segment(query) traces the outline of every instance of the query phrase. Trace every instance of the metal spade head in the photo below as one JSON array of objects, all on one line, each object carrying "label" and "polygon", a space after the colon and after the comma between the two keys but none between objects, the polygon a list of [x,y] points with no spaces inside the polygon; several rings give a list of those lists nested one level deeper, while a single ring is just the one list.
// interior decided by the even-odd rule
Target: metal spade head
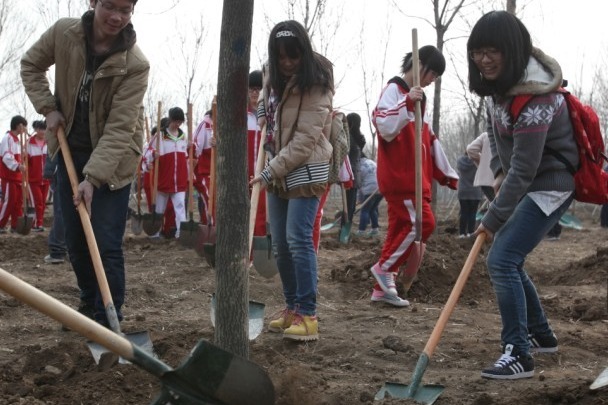
[{"label": "metal spade head", "polygon": [[380,400],[385,398],[386,396],[394,398],[405,399],[413,399],[417,402],[430,405],[434,403],[444,390],[445,386],[434,384],[429,384],[421,386],[411,392],[413,387],[412,385],[399,384],[399,383],[386,382],[384,385],[376,395],[374,400]]}]

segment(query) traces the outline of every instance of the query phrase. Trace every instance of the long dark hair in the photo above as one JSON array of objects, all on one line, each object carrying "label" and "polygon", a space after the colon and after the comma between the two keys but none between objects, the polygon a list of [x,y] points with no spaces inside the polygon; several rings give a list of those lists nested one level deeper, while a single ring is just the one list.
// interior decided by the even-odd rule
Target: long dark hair
[{"label": "long dark hair", "polygon": [[293,20],[289,20],[278,23],[271,31],[268,44],[269,72],[270,84],[277,94],[278,97],[282,97],[286,84],[279,72],[279,51],[280,45],[284,46],[285,51],[289,57],[295,58],[300,56],[301,60],[299,70],[297,74],[297,87],[302,91],[309,90],[314,85],[320,85],[329,91],[333,91],[334,88],[332,64],[328,59],[314,51],[306,30],[299,22]]},{"label": "long dark hair", "polygon": [[467,55],[473,50],[485,47],[491,47],[501,51],[503,62],[503,70],[500,76],[495,80],[485,80],[473,60],[468,57],[469,89],[481,96],[498,95],[504,95],[516,84],[520,81],[524,74],[532,51],[532,44],[530,34],[522,22],[515,16],[505,11],[492,11],[482,16],[477,22],[473,28],[467,43]]}]

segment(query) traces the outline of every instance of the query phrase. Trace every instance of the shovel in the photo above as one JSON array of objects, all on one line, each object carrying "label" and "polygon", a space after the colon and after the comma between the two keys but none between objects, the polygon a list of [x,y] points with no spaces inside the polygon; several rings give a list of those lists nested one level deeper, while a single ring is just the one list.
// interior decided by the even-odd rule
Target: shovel
[{"label": "shovel", "polygon": [[199,224],[193,220],[194,201],[193,196],[193,173],[194,169],[193,164],[193,150],[192,133],[193,129],[192,114],[192,105],[190,102],[188,105],[187,119],[188,135],[188,146],[189,150],[188,155],[188,204],[189,220],[185,222],[181,222],[179,226],[180,231],[180,235],[178,240],[181,245],[188,248],[193,248],[197,242],[199,229]]},{"label": "shovel", "polygon": [[152,236],[158,233],[162,226],[163,218],[163,214],[156,213],[156,199],[158,184],[158,178],[160,150],[160,140],[162,135],[161,126],[162,102],[158,101],[158,105],[157,120],[156,145],[154,164],[154,168],[151,203],[151,212],[143,216],[143,229],[148,236]]},{"label": "shovel", "polygon": [[[211,267],[215,267],[215,245],[216,241],[215,218],[214,212],[215,208],[216,180],[216,151],[214,146],[211,151],[209,195],[208,196],[208,216],[207,225],[199,225],[199,231],[198,238],[196,243],[195,250],[200,256],[203,256]],[[213,134],[217,142],[218,135],[217,116],[217,100],[215,95],[212,104]]]},{"label": "shovel", "polygon": [[266,202],[266,237],[254,237],[252,249],[253,249],[253,266],[260,275],[268,279],[274,277],[278,272],[278,267],[272,249],[272,240],[270,232],[270,225],[268,221],[269,216],[268,211],[268,205]]},{"label": "shovel", "polygon": [[[422,128],[421,105],[420,101],[415,101],[415,207],[416,211],[415,218],[415,236],[411,250],[402,277],[402,281],[405,293],[411,288],[421,264],[423,255],[425,250],[425,245],[422,241],[422,142]],[[413,63],[412,67],[414,87],[420,86],[420,77],[417,30],[413,28],[412,33],[412,59]]]},{"label": "shovel", "polygon": [[590,387],[590,389],[597,389],[608,385],[608,367],[606,367],[595,380]]},{"label": "shovel", "polygon": [[203,340],[199,341],[180,366],[174,369],[123,337],[105,328],[64,304],[0,268],[0,289],[42,313],[58,321],[72,330],[104,347],[160,379],[161,383],[161,391],[152,404],[194,405],[213,403],[248,405],[274,405],[274,387],[266,372],[258,365],[221,349]]},{"label": "shovel", "polygon": [[340,184],[343,203],[343,214],[341,218],[342,220],[342,225],[340,231],[339,237],[339,241],[343,244],[349,244],[351,237],[350,231],[351,233],[352,222],[347,218],[349,217],[347,204],[346,191],[343,184]]},{"label": "shovel", "polygon": [[449,318],[455,307],[461,293],[471,272],[477,257],[486,237],[486,233],[480,233],[477,237],[458,278],[446,303],[434,328],[430,337],[419,358],[414,371],[410,385],[406,385],[387,381],[374,398],[381,401],[387,395],[390,397],[404,399],[411,398],[418,402],[426,404],[433,404],[446,387],[436,384],[425,385],[420,387],[422,377],[428,365],[430,359],[437,345]]},{"label": "shovel", "polygon": [[17,218],[17,221],[15,230],[18,234],[25,235],[29,234],[33,225],[35,217],[35,213],[34,209],[29,207],[27,203],[28,187],[28,168],[27,145],[23,144],[27,142],[27,138],[24,133],[19,139],[21,151],[21,156],[25,169],[24,173],[22,173],[22,188],[23,210],[23,216]]},{"label": "shovel", "polygon": [[[278,273],[278,268],[272,250],[272,244],[269,226],[268,203],[265,204],[266,212],[266,236],[253,236],[258,209],[261,191],[261,185],[257,182],[252,188],[250,207],[249,238],[249,251],[252,252],[254,267],[259,274],[266,278],[271,278]],[[263,147],[260,143],[259,147],[255,170],[255,176],[259,176],[264,167],[265,152]],[[261,139],[264,140],[266,136],[266,127],[263,127]]]},{"label": "shovel", "polygon": [[[263,324],[265,308],[265,304],[257,301],[250,300],[248,307],[248,330],[249,340],[253,340],[260,335],[263,329]],[[215,327],[215,313],[217,305],[215,293],[214,295],[213,293],[211,301],[210,316],[211,322],[213,327]]]},{"label": "shovel", "polygon": [[[121,333],[120,326],[116,310],[114,305],[103,265],[90,219],[86,208],[83,201],[77,207],[87,242],[94,269],[109,325],[113,332],[126,337],[127,339],[152,352],[152,344],[148,332],[138,332],[125,335]],[[66,140],[63,127],[57,128],[57,136],[74,195],[78,195],[78,183],[77,176],[69,147]],[[97,364],[105,351],[104,349],[92,343],[89,347]]]}]

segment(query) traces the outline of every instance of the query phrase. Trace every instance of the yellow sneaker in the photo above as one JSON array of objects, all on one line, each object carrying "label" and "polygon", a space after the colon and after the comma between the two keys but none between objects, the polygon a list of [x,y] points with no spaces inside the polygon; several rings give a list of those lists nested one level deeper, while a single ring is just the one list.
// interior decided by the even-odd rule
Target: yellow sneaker
[{"label": "yellow sneaker", "polygon": [[280,318],[270,321],[268,328],[268,332],[280,333],[291,326],[293,321],[295,317],[295,312],[286,308],[280,312]]},{"label": "yellow sneaker", "polygon": [[303,316],[295,313],[295,318],[290,327],[284,330],[283,334],[283,338],[299,341],[305,341],[318,340],[318,322],[316,316]]}]

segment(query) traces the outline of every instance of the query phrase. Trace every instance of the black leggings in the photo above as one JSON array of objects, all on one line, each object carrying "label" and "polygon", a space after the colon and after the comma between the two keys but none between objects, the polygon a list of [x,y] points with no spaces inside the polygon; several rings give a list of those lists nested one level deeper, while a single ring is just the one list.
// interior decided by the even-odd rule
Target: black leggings
[{"label": "black leggings", "polygon": [[465,200],[459,199],[460,207],[459,235],[463,235],[472,234],[475,230],[477,209],[481,200]]}]

